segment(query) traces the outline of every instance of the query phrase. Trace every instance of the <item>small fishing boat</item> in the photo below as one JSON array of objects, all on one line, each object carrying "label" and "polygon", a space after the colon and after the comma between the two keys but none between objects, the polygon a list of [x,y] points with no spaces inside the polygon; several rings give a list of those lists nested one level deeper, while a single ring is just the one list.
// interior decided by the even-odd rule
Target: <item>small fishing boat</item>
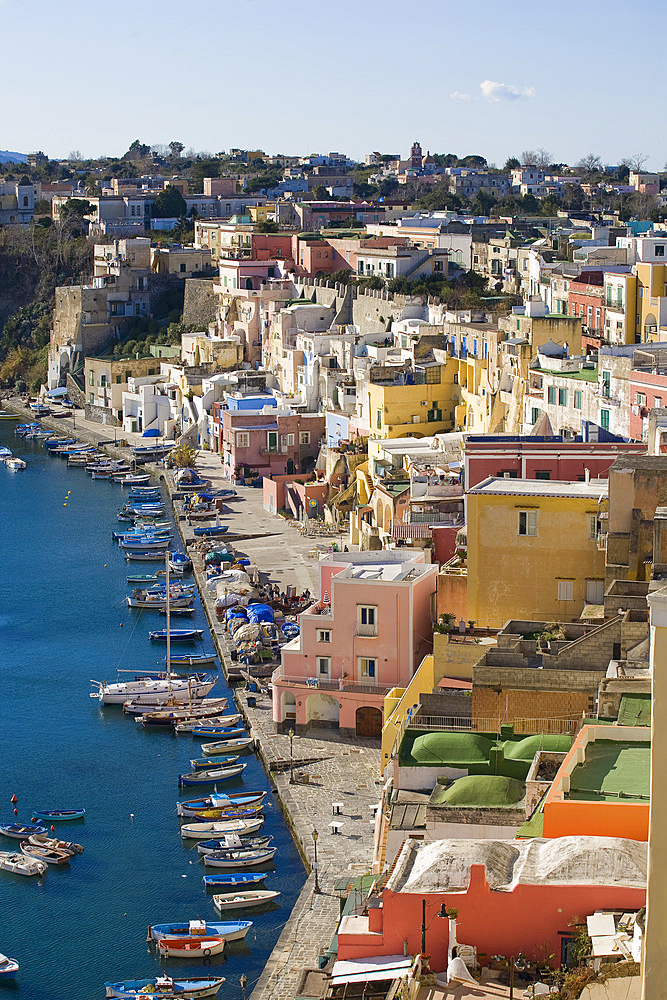
[{"label": "small fishing boat", "polygon": [[0,823],[0,834],[15,839],[24,840],[32,835],[47,834],[48,832],[46,827],[38,825],[31,825],[15,823]]},{"label": "small fishing boat", "polygon": [[214,537],[225,534],[229,529],[229,525],[216,525],[214,526],[205,526],[194,528],[194,535],[200,537]]},{"label": "small fishing boat", "polygon": [[148,1000],[153,997],[158,997],[162,1000],[176,1000],[181,997],[187,1000],[195,1000],[216,996],[225,981],[225,978],[173,979],[167,976],[160,976],[155,978],[135,980],[113,983],[109,982],[105,983],[106,997],[122,1000]]},{"label": "small fishing boat", "polygon": [[127,561],[157,561],[164,562],[164,554],[162,550],[152,551],[125,551],[124,556]]},{"label": "small fishing boat", "polygon": [[222,820],[207,822],[195,822],[182,825],[180,829],[181,838],[186,839],[204,840],[234,834],[240,835],[251,834],[260,829],[264,822],[264,816],[258,816],[252,819]]},{"label": "small fishing boat", "polygon": [[27,466],[26,462],[19,458],[14,456],[15,457],[8,458],[5,463],[7,467],[10,471],[15,472],[25,469]]},{"label": "small fishing boat", "polygon": [[163,938],[158,941],[158,949],[162,957],[179,959],[186,958],[201,960],[222,953],[225,946],[225,939],[221,937],[207,937],[189,936],[184,938]]},{"label": "small fishing boat", "polygon": [[[203,634],[203,629],[178,629],[174,630],[170,630],[170,638],[171,642],[192,642],[201,639]],[[167,629],[149,632],[149,637],[151,641],[160,642],[167,642]]]},{"label": "small fishing boat", "polygon": [[21,851],[26,857],[39,860],[51,865],[63,865],[68,864],[72,855],[56,848],[51,848],[41,845],[35,845],[28,842],[23,842],[20,846]]},{"label": "small fishing boat", "polygon": [[[157,611],[166,610],[166,596],[159,594],[148,594],[143,597],[131,596],[126,596],[126,602],[129,607]],[[187,608],[189,612],[194,610],[194,606],[192,606],[192,595],[177,596],[173,594],[170,598],[170,610],[175,611]]]},{"label": "small fishing boat", "polygon": [[[173,706],[169,703],[164,706],[166,707],[147,712],[143,712],[136,721],[148,725],[174,725],[189,718],[201,718],[212,715],[216,712],[224,710],[227,704],[227,698],[213,698],[200,701],[175,702]],[[130,703],[126,702],[124,706],[124,711],[133,713],[135,706],[140,707],[141,700],[137,699]]]},{"label": "small fishing boat", "polygon": [[268,890],[249,889],[249,890],[218,894],[213,897],[213,902],[215,906],[220,912],[233,909],[242,909],[252,907],[257,907],[272,901],[280,895],[280,891]]},{"label": "small fishing boat", "polygon": [[170,539],[145,535],[129,538],[119,541],[119,548],[123,550],[132,551],[146,551],[150,552],[159,550],[166,551],[170,544]]},{"label": "small fishing boat", "polygon": [[123,488],[127,485],[132,486],[139,486],[148,483],[150,480],[150,474],[131,474],[123,477],[120,481]]},{"label": "small fishing boat", "polygon": [[247,765],[241,764],[209,770],[200,770],[193,772],[179,775],[178,783],[180,787],[212,784],[234,778],[241,774]]},{"label": "small fishing boat", "polygon": [[59,810],[54,810],[34,811],[33,815],[37,818],[51,822],[60,822],[84,819],[86,811],[84,807],[79,809]]},{"label": "small fishing boat", "polygon": [[27,857],[21,853],[15,852],[0,852],[0,869],[4,870],[11,873],[27,876],[42,875],[46,873],[47,869],[47,865],[45,861]]},{"label": "small fishing boat", "polygon": [[276,852],[277,847],[261,849],[226,849],[210,852],[204,855],[204,863],[208,866],[227,870],[253,868],[267,863],[272,860]]},{"label": "small fishing boat", "polygon": [[262,813],[264,805],[260,804],[259,805],[243,806],[238,807],[232,806],[204,809],[199,812],[188,814],[185,818],[199,822],[207,822],[226,821],[232,819],[253,819]]},{"label": "small fishing boat", "polygon": [[209,876],[205,875],[202,880],[207,889],[212,889],[234,887],[249,887],[261,884],[269,873],[263,872],[257,873],[245,873],[214,875]]},{"label": "small fishing boat", "polygon": [[5,447],[0,447],[0,461],[5,461],[12,456],[11,448]]},{"label": "small fishing boat", "polygon": [[191,735],[195,738],[224,737],[226,736],[231,739],[240,738],[244,735],[245,731],[242,727],[234,729],[226,726],[202,725],[195,728],[190,731]]},{"label": "small fishing boat", "polygon": [[177,804],[177,812],[179,816],[184,816],[196,814],[204,809],[220,809],[253,807],[261,804],[267,793],[263,791],[258,792],[214,793],[206,797],[183,801]]},{"label": "small fishing boat", "polygon": [[186,554],[178,552],[170,552],[169,561],[170,569],[176,574],[181,575],[192,568],[192,563],[190,557]]},{"label": "small fishing boat", "polygon": [[240,836],[233,834],[225,836],[221,839],[201,841],[197,844],[197,852],[202,855],[210,854],[217,851],[224,851],[232,849],[263,849],[268,847],[273,838],[272,836],[262,836],[258,837],[250,836]]},{"label": "small fishing boat", "polygon": [[214,653],[212,654],[193,655],[185,654],[171,654],[169,660],[171,666],[186,667],[193,667],[206,666],[214,664],[218,656]]},{"label": "small fishing boat", "polygon": [[159,578],[157,574],[138,574],[136,575],[130,575],[126,577],[127,583],[138,584],[145,584],[157,582]]},{"label": "small fishing boat", "polygon": [[67,438],[51,438],[44,441],[44,445],[45,449],[50,451],[60,447],[64,447],[75,444],[75,439]]},{"label": "small fishing boat", "polygon": [[18,420],[20,419],[19,415],[5,410],[0,410],[0,420]]},{"label": "small fishing boat", "polygon": [[253,925],[252,921],[208,922],[198,919],[183,923],[169,923],[149,925],[147,940],[157,942],[163,939],[184,937],[207,936],[217,936],[222,937],[229,943],[244,939],[250,929]]},{"label": "small fishing boat", "polygon": [[[235,714],[214,716],[205,722],[204,728],[221,728],[225,730],[232,729],[238,722],[240,718],[240,713]],[[189,721],[180,723],[176,725],[176,733],[190,733],[202,727],[202,720],[195,718]]]},{"label": "small fishing boat", "polygon": [[84,852],[83,846],[77,843],[65,841],[44,834],[40,835],[31,835],[28,839],[27,843],[37,846],[42,846],[66,852],[73,856]]},{"label": "small fishing boat", "polygon": [[[194,605],[190,605],[192,606],[172,608],[170,613],[178,616],[181,615],[187,615],[194,614],[196,609]],[[167,614],[166,607],[158,609],[158,613],[165,615]]]},{"label": "small fishing boat", "polygon": [[240,759],[237,754],[232,756],[226,756],[195,759],[190,759],[190,766],[195,770],[206,770],[217,767],[230,766]]},{"label": "small fishing boat", "polygon": [[[0,981],[6,981],[15,979],[16,975],[19,970],[19,964],[17,960],[8,957],[0,953]],[[2,415],[0,412],[0,419],[2,419]]]},{"label": "small fishing boat", "polygon": [[251,737],[241,737],[214,742],[210,743],[202,744],[201,751],[205,756],[215,756],[232,752],[242,752],[248,750],[252,747],[253,741]]}]

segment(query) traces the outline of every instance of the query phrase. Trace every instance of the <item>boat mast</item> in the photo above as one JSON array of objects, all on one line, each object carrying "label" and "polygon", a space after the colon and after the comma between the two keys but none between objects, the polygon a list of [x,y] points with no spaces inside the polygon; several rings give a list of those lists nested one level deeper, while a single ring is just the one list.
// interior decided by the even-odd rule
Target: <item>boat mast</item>
[{"label": "boat mast", "polygon": [[166,646],[167,668],[167,678],[170,683],[171,679],[170,652],[170,595],[169,552],[168,547],[165,556],[166,582]]}]

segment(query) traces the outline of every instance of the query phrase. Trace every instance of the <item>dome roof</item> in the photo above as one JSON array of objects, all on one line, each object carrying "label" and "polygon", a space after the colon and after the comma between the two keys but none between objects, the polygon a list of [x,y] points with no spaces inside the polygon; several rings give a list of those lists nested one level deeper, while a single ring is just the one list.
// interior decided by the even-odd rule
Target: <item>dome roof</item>
[{"label": "dome roof", "polygon": [[504,758],[528,761],[532,761],[536,753],[541,750],[560,752],[566,752],[570,750],[572,743],[572,738],[569,734],[548,735],[535,735],[526,737],[517,742],[506,742],[504,746]]},{"label": "dome roof", "polygon": [[437,804],[452,806],[508,807],[521,801],[525,794],[525,784],[515,779],[499,775],[469,775],[457,779],[439,796]]},{"label": "dome roof", "polygon": [[463,766],[472,763],[486,763],[489,759],[492,741],[482,735],[471,733],[439,732],[431,732],[416,738],[412,746],[411,755],[414,760],[421,764],[442,765],[451,764]]}]

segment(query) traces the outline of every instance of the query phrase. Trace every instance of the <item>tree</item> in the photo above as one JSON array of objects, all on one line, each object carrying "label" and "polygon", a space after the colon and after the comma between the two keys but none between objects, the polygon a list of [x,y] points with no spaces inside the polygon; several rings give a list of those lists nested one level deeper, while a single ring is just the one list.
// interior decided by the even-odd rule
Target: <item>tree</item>
[{"label": "tree", "polygon": [[503,168],[504,172],[508,172],[521,166],[519,159],[515,157],[508,157],[505,163]]},{"label": "tree", "polygon": [[641,153],[636,153],[624,158],[621,162],[623,165],[627,165],[630,170],[640,172],[643,168],[648,159],[648,155]]},{"label": "tree", "polygon": [[154,218],[180,218],[186,216],[187,210],[187,205],[179,189],[171,185],[167,185],[157,196],[153,205],[152,214]]},{"label": "tree", "polygon": [[459,165],[465,167],[483,169],[487,167],[487,162],[486,158],[478,154],[470,154],[459,160]]},{"label": "tree", "polygon": [[596,154],[590,153],[578,160],[575,166],[586,175],[591,175],[600,172],[602,169],[602,162],[600,156]]},{"label": "tree", "polygon": [[257,226],[256,231],[259,233],[263,233],[274,234],[279,232],[279,226],[275,221],[271,220],[267,220],[260,222]]},{"label": "tree", "polygon": [[551,154],[540,146],[537,150],[524,150],[521,155],[521,166],[533,166],[543,170],[547,168],[551,162]]},{"label": "tree", "polygon": [[123,158],[133,160],[141,159],[147,156],[150,152],[150,146],[142,143],[136,138],[130,145],[127,152],[125,153]]},{"label": "tree", "polygon": [[183,143],[179,141],[171,141],[168,145],[171,156],[175,158],[179,158],[185,147]]}]

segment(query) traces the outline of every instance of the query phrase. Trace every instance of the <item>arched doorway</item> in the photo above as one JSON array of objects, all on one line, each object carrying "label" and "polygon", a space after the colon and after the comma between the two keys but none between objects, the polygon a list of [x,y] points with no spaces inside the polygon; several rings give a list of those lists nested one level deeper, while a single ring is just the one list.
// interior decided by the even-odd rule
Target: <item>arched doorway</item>
[{"label": "arched doorway", "polygon": [[355,731],[357,736],[376,737],[381,736],[383,722],[382,713],[379,709],[368,706],[357,708],[355,715]]},{"label": "arched doorway", "polygon": [[245,283],[245,289],[248,290],[252,290],[253,288],[253,283],[252,278],[246,278]]},{"label": "arched doorway", "polygon": [[334,728],[339,727],[340,715],[340,704],[334,696],[321,692],[308,696],[306,703],[306,725]]},{"label": "arched doorway", "polygon": [[393,518],[393,512],[391,503],[388,502],[385,506],[382,526],[384,531],[388,534],[391,534]]},{"label": "arched doorway", "polygon": [[282,694],[281,721],[295,723],[296,719],[296,703],[294,693],[287,691]]}]

